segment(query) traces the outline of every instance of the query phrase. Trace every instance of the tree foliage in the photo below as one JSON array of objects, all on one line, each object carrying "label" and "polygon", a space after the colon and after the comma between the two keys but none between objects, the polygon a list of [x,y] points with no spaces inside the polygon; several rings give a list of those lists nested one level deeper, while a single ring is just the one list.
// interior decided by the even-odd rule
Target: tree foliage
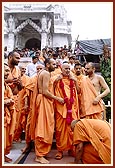
[{"label": "tree foliage", "polygon": [[[108,48],[108,46],[104,46],[104,50],[102,51],[104,51],[101,59],[100,60],[100,68],[101,74],[104,78],[110,89],[110,93],[105,97],[104,97],[103,101],[104,99],[105,104],[108,104],[108,101],[112,102],[111,101],[111,56],[110,52]],[[107,118],[110,118],[111,109],[109,108],[106,110],[107,114]]]},{"label": "tree foliage", "polygon": [[[104,78],[108,85],[111,91],[111,59],[109,58],[105,60],[105,59],[103,56],[100,62],[100,66],[101,74]],[[110,101],[111,99],[111,94],[110,93],[103,99],[106,101]]]}]

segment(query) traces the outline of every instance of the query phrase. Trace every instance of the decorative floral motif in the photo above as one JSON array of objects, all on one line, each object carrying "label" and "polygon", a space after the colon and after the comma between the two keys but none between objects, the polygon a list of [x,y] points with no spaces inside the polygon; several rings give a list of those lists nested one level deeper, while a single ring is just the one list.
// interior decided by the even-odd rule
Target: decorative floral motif
[{"label": "decorative floral motif", "polygon": [[59,85],[62,91],[64,97],[64,101],[66,104],[67,109],[67,113],[66,120],[69,125],[73,119],[72,118],[72,106],[74,102],[73,94],[74,88],[74,82],[71,78],[70,81],[70,86],[69,84],[70,90],[70,100],[67,96],[64,88],[64,84],[62,80],[61,78]]}]

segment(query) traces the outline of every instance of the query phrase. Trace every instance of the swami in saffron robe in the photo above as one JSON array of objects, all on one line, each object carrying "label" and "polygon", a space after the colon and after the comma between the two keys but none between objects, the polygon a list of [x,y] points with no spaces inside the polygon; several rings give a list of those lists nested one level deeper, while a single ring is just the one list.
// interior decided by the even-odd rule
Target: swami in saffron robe
[{"label": "swami in saffron robe", "polygon": [[[14,104],[8,106],[6,105],[4,105],[4,155],[6,155],[10,153],[10,151],[12,144],[14,134],[15,126],[16,121],[15,108]],[[5,85],[4,96],[4,100],[11,99],[13,100],[13,94],[10,87],[6,84]]]},{"label": "swami in saffron robe", "polygon": [[83,164],[111,164],[111,127],[109,123],[105,121],[97,119],[80,119],[75,125],[74,131],[73,134],[73,144],[76,145],[82,142],[84,143],[83,148],[82,160]]},{"label": "swami in saffron robe", "polygon": [[83,117],[88,118],[101,119],[103,118],[102,115],[103,110],[104,112],[104,107],[101,99],[97,105],[95,105],[94,106],[93,101],[97,96],[98,95],[95,88],[88,77],[81,74],[82,75],[76,76],[78,83],[79,86],[81,90],[81,93],[79,95],[79,102],[80,114],[80,118],[85,118]]},{"label": "swami in saffron robe", "polygon": [[[24,130],[24,131],[26,130],[27,118],[30,108],[29,110],[29,96],[27,92],[26,93],[26,88],[28,85],[30,78],[31,77],[27,76],[24,74],[25,75],[21,76],[22,83],[24,87],[20,92],[19,90],[18,97],[18,102],[19,112],[19,116],[17,122],[17,127],[16,127],[14,140],[19,140],[19,139],[21,136],[22,131]],[[25,101],[26,97],[28,99],[27,104],[28,102],[28,108],[26,112],[25,108],[25,103],[26,99]]]},{"label": "swami in saffron robe", "polygon": [[[73,134],[72,133],[71,129],[70,124],[68,124],[66,120],[67,118],[67,110],[66,103],[62,104],[61,104],[56,101],[55,102],[55,131],[56,143],[57,149],[58,151],[62,151],[72,149]],[[72,119],[79,119],[79,113],[78,96],[77,91],[74,85],[73,97],[74,101],[74,103],[72,105]],[[67,97],[70,98],[70,86],[69,88],[70,83],[70,79],[67,78],[69,77],[63,77],[62,80],[64,84],[64,87]],[[55,94],[57,97],[61,97],[64,98],[62,91],[61,87],[60,89],[59,80],[55,86]]]},{"label": "swami in saffron robe", "polygon": [[[28,97],[28,112],[26,122],[25,135],[25,139],[27,144],[31,142],[31,129],[30,131],[31,127],[31,117],[32,113],[33,99],[33,93],[35,85],[35,83],[37,79],[37,75],[33,77],[29,77],[29,78],[26,82],[25,88],[26,92],[26,94]],[[33,123],[32,124],[33,126]]]},{"label": "swami in saffron robe", "polygon": [[[38,84],[36,83],[40,82],[37,80],[34,88],[33,97],[33,104],[31,120],[31,129],[30,127],[31,133],[31,137],[33,141],[34,139],[35,145],[35,152],[36,156],[45,156],[51,149],[53,137],[54,129],[54,113],[53,100],[50,99],[41,94],[38,93]],[[49,91],[53,93],[53,85],[51,81],[49,83]]]},{"label": "swami in saffron robe", "polygon": [[[18,93],[19,91],[17,85],[16,85],[12,83],[8,83],[8,84],[12,90],[14,98],[15,104],[15,110],[16,108],[15,112],[16,118],[15,129],[16,131],[18,127],[18,123],[20,115],[18,103]],[[22,75],[21,74],[19,67],[15,66],[13,70],[12,69],[12,73],[11,71],[8,77],[9,79],[18,78]]]}]

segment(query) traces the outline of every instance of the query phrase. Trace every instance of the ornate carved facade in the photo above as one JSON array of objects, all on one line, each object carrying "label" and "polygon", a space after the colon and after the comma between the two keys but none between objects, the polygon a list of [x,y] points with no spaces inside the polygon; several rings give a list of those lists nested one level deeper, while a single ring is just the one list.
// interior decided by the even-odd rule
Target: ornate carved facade
[{"label": "ornate carved facade", "polygon": [[10,51],[17,47],[22,49],[23,48],[32,48],[32,47],[41,49],[47,46],[50,47],[60,47],[66,45],[68,45],[67,46],[71,44],[71,26],[72,22],[67,20],[67,13],[64,7],[56,4],[54,5],[43,4],[37,3],[26,3],[28,4],[21,3],[17,2],[19,3],[3,3],[4,17],[4,27],[3,25],[4,33],[4,47],[7,46],[8,50],[9,51]]}]

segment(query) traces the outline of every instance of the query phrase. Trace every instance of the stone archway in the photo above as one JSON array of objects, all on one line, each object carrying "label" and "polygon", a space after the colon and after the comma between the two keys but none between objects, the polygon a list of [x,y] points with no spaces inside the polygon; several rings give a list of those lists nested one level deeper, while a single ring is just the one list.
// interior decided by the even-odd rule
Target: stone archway
[{"label": "stone archway", "polygon": [[41,47],[41,41],[35,38],[32,38],[28,40],[27,41],[25,44],[25,48],[32,49],[32,48],[37,49],[37,47],[40,51]]}]

